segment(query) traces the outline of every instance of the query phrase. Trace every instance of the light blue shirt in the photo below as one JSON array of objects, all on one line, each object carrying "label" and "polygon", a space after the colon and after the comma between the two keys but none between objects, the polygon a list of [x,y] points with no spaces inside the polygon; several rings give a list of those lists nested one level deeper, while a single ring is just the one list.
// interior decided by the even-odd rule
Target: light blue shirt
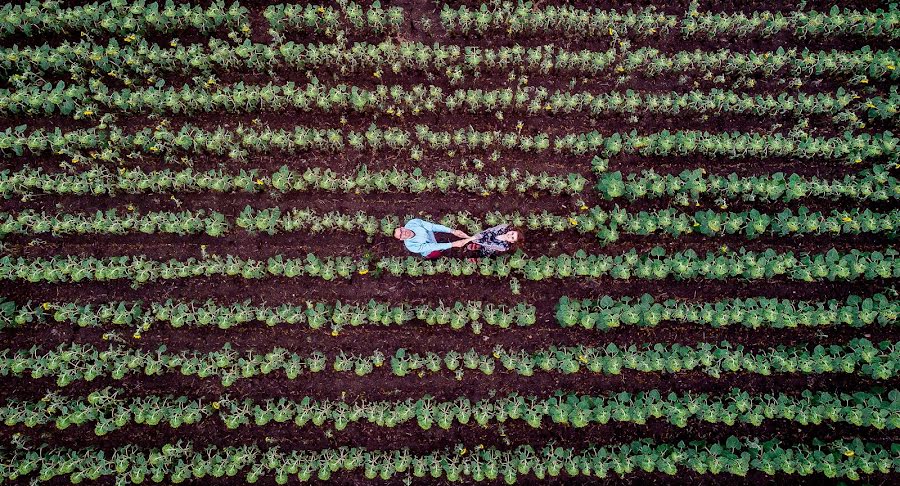
[{"label": "light blue shirt", "polygon": [[424,221],[420,219],[412,219],[403,227],[414,232],[414,236],[404,241],[406,247],[409,251],[425,256],[434,251],[440,251],[448,249],[452,247],[452,243],[437,243],[434,233],[437,232],[452,233],[452,229],[445,226]]}]

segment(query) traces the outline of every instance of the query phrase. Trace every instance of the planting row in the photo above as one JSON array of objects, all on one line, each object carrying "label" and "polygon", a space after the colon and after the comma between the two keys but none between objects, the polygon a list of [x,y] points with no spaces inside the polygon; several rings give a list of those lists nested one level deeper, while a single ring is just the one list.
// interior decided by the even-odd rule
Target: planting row
[{"label": "planting row", "polygon": [[724,443],[693,442],[689,444],[658,444],[650,439],[577,451],[553,445],[541,446],[523,445],[508,451],[469,443],[470,450],[464,446],[420,455],[407,450],[370,451],[362,448],[287,451],[279,447],[262,449],[255,445],[195,448],[191,442],[181,442],[147,450],[131,445],[112,450],[29,447],[23,440],[0,454],[0,478],[14,480],[33,476],[43,481],[66,475],[73,484],[113,476],[136,483],[146,481],[179,483],[196,478],[202,481],[241,474],[248,484],[271,475],[277,484],[286,484],[294,474],[300,481],[331,479],[333,474],[362,473],[367,479],[416,478],[445,478],[449,481],[478,481],[503,479],[508,485],[532,475],[540,479],[562,475],[604,478],[614,474],[621,478],[637,472],[659,472],[672,476],[689,471],[702,475],[730,474],[742,477],[752,470],[769,475],[800,475],[821,474],[829,478],[859,479],[873,473],[889,474],[900,465],[900,455],[876,443],[864,443],[860,440],[791,445],[774,440],[762,442],[759,438],[730,438]]},{"label": "planting row", "polygon": [[257,193],[266,192],[322,191],[342,193],[446,192],[459,191],[486,196],[495,193],[527,193],[536,191],[552,194],[576,194],[583,191],[587,180],[579,174],[552,175],[545,172],[537,174],[504,169],[499,176],[485,175],[472,171],[458,173],[442,170],[426,176],[420,169],[370,171],[363,165],[354,173],[339,174],[329,168],[313,167],[301,172],[283,166],[267,175],[260,169],[243,169],[236,173],[218,169],[196,171],[190,168],[179,170],[144,171],[140,168],[120,168],[115,173],[102,166],[92,165],[82,172],[46,174],[41,168],[25,167],[13,173],[8,170],[0,171],[0,193],[7,197],[36,191],[59,194],[94,195],[112,195],[116,193],[184,193],[205,191],[224,192],[236,191]]},{"label": "planting row", "polygon": [[[213,301],[167,301],[163,302],[119,301],[80,305],[74,302],[53,302],[17,304],[0,299],[0,327],[24,326],[34,323],[64,322],[83,327],[97,327],[106,325],[131,326],[147,331],[152,323],[166,323],[172,327],[215,326],[224,329],[251,322],[262,322],[269,326],[282,324],[305,325],[315,330],[327,326],[335,333],[347,326],[374,325],[402,325],[418,319],[430,326],[439,325],[461,330],[468,324],[477,335],[485,324],[502,328],[534,325],[537,319],[535,307],[523,302],[510,306],[472,301],[433,305],[393,304],[371,300],[366,303],[308,302],[304,305],[277,305],[254,304],[249,300],[221,305]],[[683,322],[719,327],[739,325],[756,329],[762,327],[780,328],[847,325],[857,327],[876,324],[882,326],[898,324],[900,301],[878,294],[865,298],[853,295],[845,301],[810,302],[760,297],[703,302],[692,302],[669,299],[658,303],[647,293],[638,298],[624,297],[615,299],[607,295],[598,300],[578,300],[562,297],[557,307],[556,319],[560,326],[606,329],[627,325],[653,327],[665,322]]]},{"label": "planting row", "polygon": [[[440,13],[441,25],[452,34],[506,32],[513,37],[521,35],[562,35],[579,38],[632,33],[637,36],[664,35],[679,28],[684,36],[703,34],[713,37],[725,35],[739,36],[756,35],[770,36],[780,32],[790,32],[798,36],[835,37],[845,35],[858,35],[873,39],[894,39],[900,22],[896,6],[892,4],[886,9],[856,11],[834,7],[828,12],[796,10],[785,15],[768,11],[730,14],[699,11],[694,3],[683,16],[661,14],[653,7],[622,13],[597,9],[587,11],[566,5],[532,9],[531,4],[503,2],[489,6],[484,4],[471,10],[465,6],[454,9],[445,4]],[[61,33],[99,28],[110,33],[158,32],[165,33],[187,29],[209,32],[222,25],[246,34],[250,32],[247,9],[235,1],[229,8],[220,0],[205,8],[198,5],[168,3],[161,9],[157,3],[111,1],[67,8],[60,2],[40,2],[32,0],[24,5],[5,4],[0,11],[0,30],[7,35],[35,35],[41,33]],[[269,5],[262,14],[270,26],[269,32],[298,31],[321,35],[335,35],[347,28],[353,33],[395,33],[404,21],[404,11],[397,7],[383,8],[377,1],[366,7],[345,0],[338,2],[338,9],[328,5],[302,4]]]},{"label": "planting row", "polygon": [[438,401],[429,396],[401,401],[342,401],[320,400],[307,396],[297,401],[285,399],[239,400],[225,396],[210,400],[168,395],[129,397],[124,390],[105,388],[93,392],[83,398],[73,398],[51,393],[36,401],[9,398],[4,406],[0,406],[0,418],[6,426],[24,425],[30,428],[51,424],[61,431],[73,426],[93,425],[95,435],[101,436],[113,431],[138,424],[149,426],[166,425],[173,428],[216,419],[231,430],[249,425],[264,426],[271,423],[292,423],[298,427],[315,426],[344,430],[349,424],[361,422],[388,428],[414,422],[425,431],[436,425],[445,430],[474,422],[483,427],[520,420],[537,429],[549,422],[580,428],[612,421],[644,425],[649,420],[660,419],[679,427],[687,427],[691,421],[733,426],[737,423],[759,426],[766,420],[786,420],[802,425],[829,423],[842,423],[882,430],[900,429],[900,391],[893,389],[885,397],[867,392],[833,394],[806,390],[795,396],[783,394],[752,395],[737,388],[720,397],[693,393],[661,395],[657,390],[635,393],[624,392],[595,396],[559,393],[549,398],[527,397],[515,394],[472,402],[463,396],[452,401]]},{"label": "planting row", "polygon": [[186,123],[176,131],[161,125],[127,133],[118,127],[78,129],[68,131],[35,129],[26,134],[27,124],[0,132],[0,153],[9,156],[37,155],[49,152],[80,157],[80,151],[96,151],[100,160],[119,161],[125,151],[137,150],[146,154],[210,153],[243,160],[249,153],[294,152],[312,150],[339,152],[349,149],[364,150],[410,150],[415,160],[424,148],[436,150],[464,149],[473,151],[505,149],[539,153],[549,152],[582,155],[594,152],[606,157],[621,154],[636,154],[647,156],[701,155],[711,157],[788,157],[818,159],[836,159],[854,162],[894,154],[898,146],[898,138],[888,131],[876,134],[847,132],[841,137],[820,137],[798,130],[787,133],[710,132],[691,130],[679,130],[640,134],[636,131],[604,135],[596,131],[558,134],[540,132],[529,135],[520,132],[480,131],[470,127],[447,131],[433,131],[429,125],[416,125],[414,133],[394,126],[381,128],[373,123],[364,131],[329,128],[321,129],[297,126],[290,130],[239,126],[234,129],[219,128],[209,131]]},{"label": "planting row", "polygon": [[[424,377],[426,373],[454,372],[460,380],[466,370],[491,375],[498,368],[524,376],[533,376],[534,372],[577,373],[620,375],[624,369],[645,373],[675,373],[701,371],[716,379],[724,373],[750,373],[768,376],[774,373],[792,373],[809,374],[836,373],[852,374],[882,380],[893,379],[900,363],[900,343],[885,341],[875,345],[865,339],[855,339],[843,345],[779,347],[753,352],[724,341],[718,345],[702,342],[694,346],[654,344],[633,345],[621,347],[611,343],[604,348],[586,347],[553,347],[529,351],[509,349],[496,345],[491,354],[482,354],[474,350],[415,353],[399,347],[390,358],[380,351],[369,354],[338,353],[329,357],[317,350],[300,355],[279,347],[267,352],[256,350],[238,354],[228,343],[220,350],[210,352],[188,351],[169,353],[164,345],[155,350],[145,350],[110,344],[105,350],[89,344],[68,343],[52,348],[38,347],[0,351],[0,375],[18,377],[55,378],[58,386],[63,387],[75,381],[91,381],[101,376],[119,380],[130,374],[149,376],[179,373],[203,378],[218,377],[225,388],[239,380],[277,373],[293,381],[302,374],[323,372],[330,366],[334,372],[367,376],[387,363],[393,376]],[[138,340],[142,335],[135,333],[133,337]]]},{"label": "planting row", "polygon": [[292,258],[279,254],[264,260],[249,259],[213,254],[197,259],[159,261],[140,256],[121,256],[98,259],[90,256],[54,256],[50,258],[30,258],[3,256],[0,260],[0,280],[56,283],[65,282],[130,280],[135,287],[148,281],[179,279],[218,275],[254,279],[278,277],[314,277],[326,280],[362,278],[372,270],[379,276],[384,272],[397,276],[450,275],[454,276],[478,274],[488,277],[521,276],[530,280],[584,277],[593,278],[608,277],[619,280],[636,279],[663,280],[708,279],[723,280],[733,278],[757,280],[781,277],[808,282],[824,280],[841,281],[900,278],[900,261],[897,250],[889,247],[882,252],[862,252],[857,250],[841,253],[833,249],[825,253],[779,253],[770,249],[763,252],[724,249],[722,253],[708,252],[702,256],[691,250],[667,254],[664,248],[657,247],[641,254],[634,250],[618,255],[576,253],[572,255],[527,257],[520,251],[493,259],[483,259],[477,262],[466,259],[444,258],[423,261],[420,257],[384,257],[372,260],[345,256],[318,258],[313,253],[304,258]]},{"label": "planting row", "polygon": [[307,301],[305,305],[280,305],[252,304],[250,300],[220,305],[211,300],[204,302],[195,301],[181,302],[115,302],[96,305],[59,304],[47,302],[37,305],[18,306],[0,299],[0,324],[7,326],[54,322],[66,322],[83,327],[95,327],[109,324],[135,327],[146,331],[154,322],[165,323],[174,328],[201,326],[215,326],[224,329],[255,321],[263,322],[270,327],[281,324],[304,325],[316,330],[328,325],[335,335],[346,326],[377,325],[385,326],[406,324],[416,319],[430,325],[447,326],[453,329],[462,329],[468,324],[475,334],[479,334],[485,324],[507,329],[514,324],[518,326],[530,326],[536,323],[536,308],[522,301],[513,307],[478,301],[454,302],[448,306],[441,302],[437,305],[421,304],[394,304],[372,300],[365,303],[317,302]]},{"label": "planting row", "polygon": [[835,94],[790,94],[786,92],[757,95],[722,90],[650,93],[630,91],[601,93],[560,91],[551,92],[545,87],[531,87],[495,89],[460,89],[448,92],[435,85],[415,85],[408,89],[400,85],[378,85],[372,90],[345,84],[324,86],[314,78],[311,83],[299,86],[292,82],[282,84],[246,85],[242,82],[212,89],[210,85],[173,88],[154,87],[113,90],[98,81],[83,85],[48,84],[12,89],[0,89],[0,113],[36,115],[71,115],[78,119],[108,110],[136,113],[141,112],[187,114],[218,112],[245,113],[282,110],[291,108],[309,112],[347,113],[352,112],[395,115],[446,114],[465,112],[476,114],[508,113],[595,116],[613,114],[656,113],[671,115],[682,113],[701,113],[705,114],[740,113],[760,116],[782,114],[801,116],[829,114],[852,120],[848,109],[861,108],[868,111],[871,118],[890,119],[897,117],[898,95],[894,89],[888,97],[874,97],[851,104],[859,96],[839,88]]},{"label": "planting row", "polygon": [[149,3],[144,0],[131,1],[111,0],[84,5],[66,6],[65,2],[30,0],[24,4],[7,3],[0,6],[0,33],[3,37],[28,36],[43,34],[61,34],[82,31],[103,31],[113,34],[126,34],[132,36],[137,32],[144,33],[152,32],[163,33],[192,29],[208,34],[222,26],[235,30],[243,28],[245,32],[249,32],[248,10],[236,1],[229,6],[222,0],[213,0],[208,7],[186,3],[167,2],[161,7],[156,1]]},{"label": "planting row", "polygon": [[[60,172],[51,173],[27,165],[17,171],[0,170],[0,195],[7,199],[29,195],[35,192],[64,195],[95,195],[215,192],[221,193],[240,192],[249,193],[307,191],[319,190],[342,193],[453,191],[484,195],[496,193],[524,193],[535,190],[552,194],[580,194],[587,180],[578,173],[559,175],[522,173],[517,170],[503,171],[498,176],[438,171],[429,176],[417,171],[392,170],[371,172],[362,168],[355,174],[340,175],[329,169],[313,168],[300,172],[284,166],[273,172],[255,168],[231,172],[220,169],[197,171],[193,169],[145,171],[139,168],[119,168],[116,172],[101,165],[91,165],[76,173]],[[882,201],[900,198],[900,182],[882,164],[839,179],[827,179],[780,173],[770,175],[742,177],[734,173],[727,175],[707,174],[705,169],[685,170],[678,174],[659,174],[651,170],[623,176],[620,172],[600,173],[596,188],[603,197],[610,200],[623,197],[631,199],[671,197],[684,207],[706,195],[720,199],[720,206],[732,199],[780,201],[786,202],[808,198],[849,199],[857,201]],[[562,229],[560,220],[548,219],[535,226],[528,222],[529,227]],[[603,223],[595,217],[571,216],[580,224]],[[254,219],[271,220],[272,213],[261,215],[247,214]],[[477,225],[475,221],[458,219],[462,224]],[[370,235],[377,230],[367,225]]]},{"label": "planting row", "polygon": [[569,74],[598,75],[603,73],[657,75],[685,72],[739,74],[746,76],[757,74],[773,75],[785,69],[792,76],[853,76],[856,82],[864,83],[884,77],[897,80],[900,54],[895,49],[873,50],[869,46],[850,51],[779,48],[773,51],[743,52],[728,49],[664,52],[652,47],[619,50],[612,48],[605,51],[569,50],[553,44],[531,47],[516,45],[497,48],[391,40],[380,42],[295,43],[291,41],[275,44],[256,43],[246,40],[238,45],[212,38],[205,44],[180,45],[176,38],[169,46],[163,46],[140,39],[124,45],[111,38],[105,46],[87,40],[51,45],[0,47],[0,69],[10,72],[58,72],[73,75],[74,79],[85,79],[96,73],[113,74],[127,82],[141,78],[152,84],[165,73],[211,73],[233,70],[251,70],[258,72],[283,66],[299,70],[321,69],[348,74],[352,72],[381,77],[386,69],[398,74],[416,70],[448,78],[453,85],[462,82],[466,74],[516,72],[532,74]]},{"label": "planting row", "polygon": [[[488,226],[494,226],[503,222],[536,230],[560,232],[576,228],[581,233],[597,231],[602,242],[615,242],[620,234],[650,235],[659,232],[675,237],[696,233],[708,236],[729,235],[742,235],[752,239],[760,235],[797,236],[808,234],[881,234],[894,235],[900,227],[900,211],[896,210],[886,213],[874,212],[867,209],[833,210],[830,215],[811,211],[801,205],[795,214],[790,208],[776,214],[761,213],[755,210],[740,212],[699,211],[691,214],[671,209],[633,213],[618,207],[609,212],[596,207],[567,215],[555,215],[546,211],[523,214],[488,213],[482,221],[471,217],[467,212],[446,215],[439,220],[448,227],[464,226],[475,233]],[[337,212],[321,213],[308,209],[292,209],[283,211],[276,207],[255,210],[247,205],[233,221],[221,212],[210,210],[136,213],[131,211],[120,212],[115,209],[93,213],[48,213],[27,209],[14,214],[0,212],[0,238],[8,234],[33,235],[50,234],[54,236],[95,234],[122,235],[131,233],[192,235],[204,233],[215,237],[232,233],[238,229],[273,234],[287,232],[359,231],[371,236],[391,236],[395,228],[414,217],[390,215],[380,218],[359,211],[355,214]]]},{"label": "planting row", "polygon": [[597,299],[587,299],[581,300],[562,297],[556,309],[556,321],[563,327],[580,326],[589,329],[599,329],[604,330],[625,325],[635,325],[645,327],[654,327],[664,322],[680,322],[708,325],[715,328],[736,325],[757,329],[761,327],[784,328],[845,325],[857,327],[875,324],[883,326],[898,324],[900,313],[900,301],[878,294],[866,299],[853,295],[845,301],[810,302],[760,297],[743,299],[729,299],[712,302],[689,302],[672,299],[658,302],[648,293],[637,298],[625,297],[617,299],[607,296]]},{"label": "planting row", "polygon": [[769,175],[742,177],[734,173],[727,175],[707,174],[706,168],[686,169],[677,174],[661,174],[652,169],[644,169],[640,173],[604,172],[609,160],[595,158],[594,167],[599,176],[596,188],[605,199],[611,200],[624,197],[630,200],[670,197],[678,204],[687,205],[703,196],[715,197],[724,205],[725,200],[739,199],[788,202],[811,197],[833,199],[844,198],[866,201],[880,201],[900,198],[900,181],[889,173],[889,166],[878,165],[851,175],[845,175],[843,179],[825,179],[814,176],[804,176],[779,172]]},{"label": "planting row", "polygon": [[269,32],[274,35],[281,32],[304,32],[313,33],[319,36],[335,36],[340,33],[346,34],[343,28],[349,28],[352,33],[396,34],[404,20],[403,8],[397,7],[382,8],[378,0],[364,8],[355,2],[344,0],[337,0],[338,8],[329,5],[309,4],[279,4],[267,6],[262,15],[269,23]]},{"label": "planting row", "polygon": [[900,11],[894,3],[886,9],[862,10],[841,9],[836,5],[826,13],[813,10],[793,10],[788,13],[765,11],[727,13],[699,11],[699,2],[693,2],[684,15],[672,15],[661,13],[653,6],[621,13],[614,10],[584,10],[568,5],[552,5],[540,8],[525,2],[502,1],[471,7],[463,5],[456,9],[445,4],[440,13],[442,25],[449,33],[463,35],[506,34],[515,39],[523,35],[556,36],[584,39],[610,36],[616,39],[621,36],[667,36],[678,30],[685,37],[705,35],[712,39],[721,37],[772,36],[785,31],[803,39],[808,36],[826,38],[855,35],[873,39],[893,39],[900,36]]}]

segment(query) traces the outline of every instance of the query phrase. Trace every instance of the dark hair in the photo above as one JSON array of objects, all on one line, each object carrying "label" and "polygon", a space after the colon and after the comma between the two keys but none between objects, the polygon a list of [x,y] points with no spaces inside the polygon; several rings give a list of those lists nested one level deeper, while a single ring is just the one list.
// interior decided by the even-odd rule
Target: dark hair
[{"label": "dark hair", "polygon": [[519,247],[517,246],[524,245],[525,241],[524,232],[517,228],[512,226],[508,226],[505,233],[513,232],[517,233],[517,239],[516,243],[512,244],[510,248]]}]

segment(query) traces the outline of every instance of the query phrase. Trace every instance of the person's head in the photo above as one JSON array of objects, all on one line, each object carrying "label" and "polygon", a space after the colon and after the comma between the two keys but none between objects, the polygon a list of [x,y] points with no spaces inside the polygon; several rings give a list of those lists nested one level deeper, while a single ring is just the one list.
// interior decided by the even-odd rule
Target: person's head
[{"label": "person's head", "polygon": [[512,227],[509,227],[506,232],[502,234],[497,236],[497,239],[508,243],[511,245],[520,245],[524,243],[524,235],[522,231]]},{"label": "person's head", "polygon": [[402,241],[413,237],[415,234],[413,231],[404,227],[397,227],[394,231],[393,235],[397,239]]}]

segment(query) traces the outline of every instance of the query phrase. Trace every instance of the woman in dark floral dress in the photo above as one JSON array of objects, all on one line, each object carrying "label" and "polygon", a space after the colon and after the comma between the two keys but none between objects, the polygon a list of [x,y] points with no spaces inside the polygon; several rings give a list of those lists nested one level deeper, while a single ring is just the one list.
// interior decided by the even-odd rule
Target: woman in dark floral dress
[{"label": "woman in dark floral dress", "polygon": [[473,241],[466,247],[472,251],[478,251],[479,257],[487,257],[499,253],[507,251],[515,245],[524,241],[524,237],[521,231],[514,228],[507,224],[502,224],[497,226],[484,230],[473,237]]}]

